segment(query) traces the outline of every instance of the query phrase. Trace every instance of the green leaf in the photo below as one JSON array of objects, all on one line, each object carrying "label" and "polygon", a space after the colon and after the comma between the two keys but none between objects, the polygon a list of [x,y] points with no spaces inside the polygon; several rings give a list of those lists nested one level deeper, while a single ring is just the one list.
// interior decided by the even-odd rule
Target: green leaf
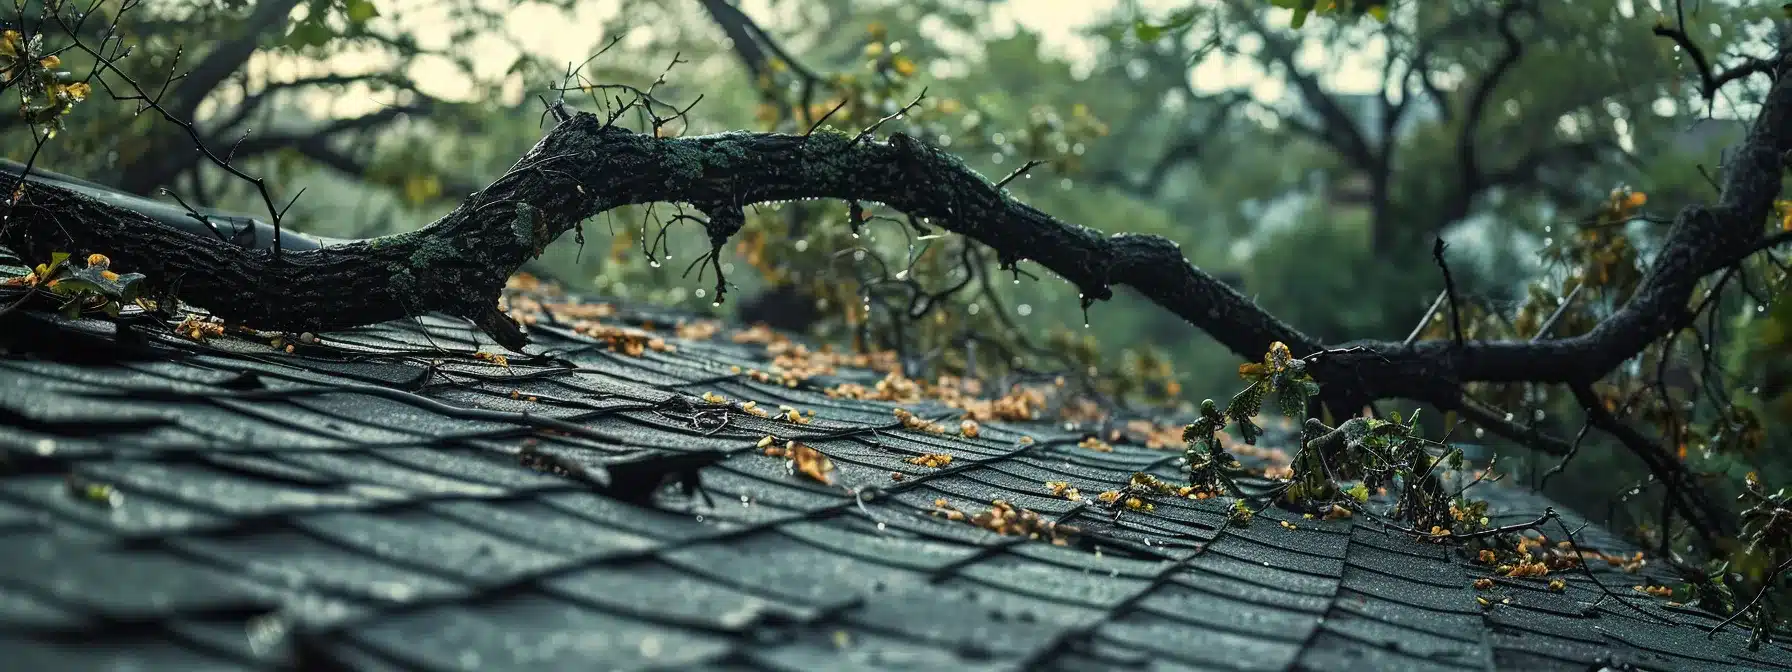
[{"label": "green leaf", "polygon": [[370,0],[346,0],[345,7],[345,16],[352,23],[358,25],[366,23],[370,19],[377,17],[379,13]]},{"label": "green leaf", "polygon": [[331,31],[322,21],[309,18],[294,24],[287,37],[288,45],[301,47],[310,46],[320,46],[327,43],[333,35]]},{"label": "green leaf", "polygon": [[1303,27],[1307,17],[1311,10],[1311,4],[1296,8],[1291,22],[1291,27],[1295,29],[1299,29]]},{"label": "green leaf", "polygon": [[1155,41],[1161,37],[1163,33],[1162,29],[1142,21],[1136,21],[1134,27],[1134,34],[1137,39],[1142,42],[1151,42]]}]

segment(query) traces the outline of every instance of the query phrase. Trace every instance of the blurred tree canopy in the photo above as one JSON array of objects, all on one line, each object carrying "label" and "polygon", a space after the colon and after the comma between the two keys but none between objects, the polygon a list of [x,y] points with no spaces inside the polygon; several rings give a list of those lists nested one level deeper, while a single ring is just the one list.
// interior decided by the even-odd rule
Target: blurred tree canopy
[{"label": "blurred tree canopy", "polygon": [[[698,134],[740,129],[802,134],[821,127],[903,133],[955,154],[1026,202],[1070,222],[1172,239],[1190,260],[1320,342],[1530,338],[1586,335],[1637,289],[1679,206],[1713,198],[1724,149],[1740,139],[1766,88],[1760,78],[1781,10],[1766,3],[1549,2],[1236,0],[1103,4],[1066,46],[1019,22],[1039,5],[981,0],[550,0],[104,0],[76,36],[101,46],[113,16],[132,54],[114,67],[162,93],[160,105],[218,155],[299,198],[287,225],[315,235],[358,238],[419,227],[497,177],[543,133],[544,101],[602,110],[619,82],[696,105],[655,133]],[[1067,371],[1120,404],[1178,405],[1235,391],[1238,355],[1136,296],[1094,307],[1036,266],[873,204],[813,200],[756,207],[717,265],[736,286],[722,305],[710,278],[688,270],[708,241],[673,205],[622,207],[590,223],[591,244],[553,246],[530,270],[578,288],[773,322],[861,348],[897,349],[913,374]],[[1707,318],[1662,340],[1585,395],[1558,385],[1472,383],[1467,392],[1490,411],[1459,430],[1508,452],[1531,483],[1596,516],[1613,501],[1636,500],[1610,511],[1666,551],[1684,550],[1686,531],[1660,525],[1666,506],[1629,494],[1660,486],[1630,452],[1596,438],[1553,453],[1497,443],[1523,432],[1583,436],[1580,408],[1596,406],[1653,432],[1678,461],[1727,496],[1792,479],[1792,460],[1767,447],[1792,439],[1792,306],[1783,300],[1788,268],[1770,252],[1708,286]],[[34,85],[16,87],[28,113],[5,120],[7,157],[153,196],[169,190],[196,204],[258,212],[261,195],[196,152],[189,131],[134,102],[72,104],[126,93],[75,79],[96,64],[92,54],[70,49],[30,67]],[[589,39],[555,51],[543,37],[570,23]],[[1732,560],[1761,578],[1763,555],[1730,548]],[[16,15],[25,26],[46,7],[33,0]],[[7,37],[0,58],[26,53]],[[1739,86],[1716,90],[1725,67]]]}]

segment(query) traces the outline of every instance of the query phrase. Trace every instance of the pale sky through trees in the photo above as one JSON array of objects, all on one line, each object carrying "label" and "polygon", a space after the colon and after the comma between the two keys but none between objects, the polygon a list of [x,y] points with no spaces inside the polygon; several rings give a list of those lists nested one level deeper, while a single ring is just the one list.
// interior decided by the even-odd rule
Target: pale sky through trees
[{"label": "pale sky through trees", "polygon": [[[995,21],[987,28],[997,35],[1009,35],[1019,25],[1038,32],[1049,54],[1062,56],[1074,63],[1089,63],[1098,45],[1078,32],[1124,3],[1119,0],[1009,0],[993,7]],[[571,14],[525,1],[510,11],[510,32],[555,60],[581,62],[610,37],[595,29],[616,13],[619,4],[613,0],[586,0]],[[1199,92],[1248,87],[1265,102],[1280,97],[1283,88],[1278,78],[1269,77],[1250,59],[1216,56],[1191,68],[1190,76]],[[1332,53],[1316,42],[1309,42],[1301,55],[1302,66],[1318,68],[1330,61],[1340,61],[1340,68],[1325,79],[1340,91],[1377,91],[1376,49],[1342,56]],[[425,48],[445,47],[449,31],[445,6],[435,0],[393,0],[381,4],[383,22],[400,17]],[[412,70],[416,81],[426,90],[445,98],[459,98],[466,95],[451,64],[427,61]],[[318,113],[328,115],[362,114],[391,101],[374,99],[364,92],[317,98]],[[466,46],[483,54],[479,60],[495,74],[506,67],[515,53],[499,40],[490,37]],[[742,0],[742,9],[776,34],[782,14],[768,0]],[[363,55],[349,53],[331,59],[332,70],[360,71],[380,67]],[[287,79],[325,69],[318,64],[284,63],[272,67],[272,78]],[[1137,5],[1155,19],[1185,4],[1187,0],[1138,0]],[[493,7],[512,5],[515,0],[487,0]],[[505,94],[519,100],[523,93],[519,85]]]}]

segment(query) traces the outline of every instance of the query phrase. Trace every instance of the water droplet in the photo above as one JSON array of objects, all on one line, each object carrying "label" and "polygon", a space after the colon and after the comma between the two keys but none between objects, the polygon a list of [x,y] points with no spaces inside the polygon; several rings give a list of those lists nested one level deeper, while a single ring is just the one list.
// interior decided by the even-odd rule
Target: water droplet
[{"label": "water droplet", "polygon": [[883,531],[886,529],[886,525],[883,521],[876,524],[879,531]]},{"label": "water droplet", "polygon": [[1032,307],[1028,304],[1020,304],[1017,308],[1017,313],[1022,316],[1029,316],[1032,312]]},{"label": "water droplet", "polygon": [[1505,414],[1504,419],[1507,422],[1512,422],[1514,419],[1514,414],[1509,412]]},{"label": "water droplet", "polygon": [[707,294],[707,290],[700,288],[696,289],[694,293],[696,297],[700,298],[704,298]]},{"label": "water droplet", "polygon": [[650,266],[653,268],[660,268],[661,266],[660,262],[656,260],[652,260],[654,261],[650,261]]},{"label": "water droplet", "polygon": [[1485,429],[1477,427],[1474,431],[1475,438],[1480,439],[1485,436]]},{"label": "water droplet", "polygon": [[894,277],[898,280],[905,280],[910,272],[906,269],[905,269],[898,272]]},{"label": "water droplet", "polygon": [[853,257],[855,261],[860,261],[864,260],[866,256],[866,252],[863,250],[857,250],[853,253]]}]

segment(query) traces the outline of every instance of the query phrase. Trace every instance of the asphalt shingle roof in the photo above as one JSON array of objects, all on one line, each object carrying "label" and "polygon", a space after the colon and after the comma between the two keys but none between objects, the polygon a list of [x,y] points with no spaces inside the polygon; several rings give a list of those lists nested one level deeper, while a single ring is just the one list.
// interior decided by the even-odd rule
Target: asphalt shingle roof
[{"label": "asphalt shingle roof", "polygon": [[[871,384],[880,374],[849,369],[792,387],[735,372],[770,369],[765,346],[726,338],[681,340],[666,329],[677,315],[624,310],[609,323],[654,322],[675,351],[614,352],[569,327],[538,324],[531,332],[544,358],[481,362],[470,326],[435,316],[330,334],[291,353],[236,335],[195,342],[159,324],[130,328],[21,310],[0,318],[0,645],[10,669],[1026,669],[1571,669],[1631,665],[1649,669],[1786,669],[1792,652],[1775,643],[1749,653],[1736,627],[1706,638],[1714,617],[1630,591],[1642,578],[1596,562],[1593,569],[1628,605],[1607,598],[1579,572],[1560,573],[1568,590],[1551,593],[1540,581],[1499,579],[1493,592],[1471,587],[1488,569],[1360,519],[1317,521],[1266,509],[1250,527],[1227,526],[1223,501],[1162,498],[1153,511],[1113,511],[1051,495],[1043,483],[1064,480],[1090,494],[1120,486],[1139,470],[1179,483],[1178,453],[1119,441],[1109,453],[1078,447],[1086,432],[1058,423],[985,423],[976,439],[901,429],[888,403],[831,398],[822,390],[843,380]],[[972,513],[1000,498],[1081,530],[1063,547],[929,515],[939,498]],[[832,487],[803,476],[759,447],[766,434],[805,441],[836,464]],[[811,424],[798,425],[704,405],[705,392],[816,411]],[[1517,487],[1485,487],[1498,524],[1530,519],[1551,503]],[[1637,549],[1592,526],[1581,542],[1627,556]],[[938,470],[907,462],[927,452],[954,456]],[[925,417],[956,418],[935,402],[907,407]]]}]

